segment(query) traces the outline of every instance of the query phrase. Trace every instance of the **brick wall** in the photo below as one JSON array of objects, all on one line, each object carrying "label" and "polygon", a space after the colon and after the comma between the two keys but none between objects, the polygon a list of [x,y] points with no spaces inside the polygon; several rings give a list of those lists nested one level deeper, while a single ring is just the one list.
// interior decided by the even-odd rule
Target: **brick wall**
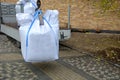
[{"label": "brick wall", "polygon": [[[120,17],[119,19],[116,15],[108,13],[107,13],[103,15],[99,14],[97,14],[98,9],[97,9],[92,5],[92,1],[90,0],[74,0],[74,1],[72,0],[72,2],[70,2],[71,6],[71,27],[73,28],[88,29],[100,29],[104,30],[102,29],[107,30],[120,30]],[[60,20],[60,26],[62,27],[66,27],[66,26],[68,22],[68,11],[67,13],[68,7],[68,2],[69,4],[68,0],[41,0],[42,4],[41,9],[42,7],[43,12],[44,11],[47,9],[55,9],[59,10],[60,14],[59,18]],[[1,0],[4,1],[5,1],[13,3],[17,1],[18,0],[10,0],[12,1],[8,0],[10,1],[6,0]]]},{"label": "brick wall", "polygon": [[0,0],[2,2],[14,3],[19,0]]}]

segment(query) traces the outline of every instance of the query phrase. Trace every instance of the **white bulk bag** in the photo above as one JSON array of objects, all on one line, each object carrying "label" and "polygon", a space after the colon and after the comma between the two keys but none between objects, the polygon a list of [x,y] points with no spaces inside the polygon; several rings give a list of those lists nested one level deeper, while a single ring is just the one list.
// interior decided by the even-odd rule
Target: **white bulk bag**
[{"label": "white bulk bag", "polygon": [[[58,41],[59,43],[58,36],[59,26],[58,15],[58,11],[56,10],[48,10],[44,15],[43,22],[44,20],[44,25],[40,25],[40,23],[39,18],[35,19],[35,20],[32,25],[30,29],[30,24],[20,26],[19,30],[21,42],[22,55],[23,55],[25,61],[28,62],[37,62],[48,61],[52,61],[58,59],[59,47]],[[53,21],[53,22],[51,21],[52,19]]]}]

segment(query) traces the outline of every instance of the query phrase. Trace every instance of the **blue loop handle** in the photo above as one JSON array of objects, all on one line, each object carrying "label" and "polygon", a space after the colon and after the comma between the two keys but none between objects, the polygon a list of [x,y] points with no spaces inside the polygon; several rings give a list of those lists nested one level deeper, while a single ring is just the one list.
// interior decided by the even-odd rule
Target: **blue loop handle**
[{"label": "blue loop handle", "polygon": [[[41,10],[37,10],[34,15],[34,18],[28,30],[26,37],[26,47],[28,47],[28,39],[29,33],[33,25],[39,14],[40,14],[41,16],[42,12]],[[48,22],[44,16],[41,17],[47,22],[47,23],[51,29],[54,33],[54,35],[57,42],[57,38],[53,29],[52,28],[52,27],[49,22]],[[56,41],[56,45],[59,45],[57,43]]]},{"label": "blue loop handle", "polygon": [[32,22],[27,32],[26,39],[26,47],[28,47],[28,39],[29,33],[33,25],[39,14],[42,14],[42,12],[43,11],[39,10],[35,12],[33,21]]}]

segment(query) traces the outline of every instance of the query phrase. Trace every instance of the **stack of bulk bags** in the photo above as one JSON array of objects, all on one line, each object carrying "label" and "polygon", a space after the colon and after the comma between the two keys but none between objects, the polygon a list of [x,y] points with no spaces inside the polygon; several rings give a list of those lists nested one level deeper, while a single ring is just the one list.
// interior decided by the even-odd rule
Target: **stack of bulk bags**
[{"label": "stack of bulk bags", "polygon": [[[20,26],[19,30],[21,41],[21,48],[23,57],[26,62],[36,62],[51,61],[55,60],[59,58],[58,55],[59,57],[59,41],[58,37],[59,27],[59,22],[58,18],[59,12],[56,10],[47,10],[43,16],[42,15],[43,20],[43,24],[42,25],[40,24],[41,22],[39,18],[40,15],[41,17],[42,12],[40,10],[36,11],[35,12],[36,6],[35,6],[36,1],[32,0],[34,1],[33,3],[31,2],[26,2],[26,4],[24,0],[24,13],[16,13],[16,15],[17,21]],[[19,1],[18,3],[20,3]],[[34,3],[34,5],[32,4]]]}]

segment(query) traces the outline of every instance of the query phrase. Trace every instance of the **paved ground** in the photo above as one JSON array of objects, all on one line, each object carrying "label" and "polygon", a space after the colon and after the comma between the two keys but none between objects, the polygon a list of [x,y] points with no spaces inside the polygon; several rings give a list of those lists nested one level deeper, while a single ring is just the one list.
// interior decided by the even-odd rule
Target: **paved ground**
[{"label": "paved ground", "polygon": [[40,63],[28,63],[24,62],[20,49],[15,46],[15,44],[14,40],[6,37],[5,35],[1,34],[0,35],[0,80],[120,80],[120,68],[119,68],[108,63],[104,61],[98,61],[93,57],[92,57],[84,52],[83,51],[79,52],[76,51],[64,46],[60,46],[60,59],[56,61]]}]

